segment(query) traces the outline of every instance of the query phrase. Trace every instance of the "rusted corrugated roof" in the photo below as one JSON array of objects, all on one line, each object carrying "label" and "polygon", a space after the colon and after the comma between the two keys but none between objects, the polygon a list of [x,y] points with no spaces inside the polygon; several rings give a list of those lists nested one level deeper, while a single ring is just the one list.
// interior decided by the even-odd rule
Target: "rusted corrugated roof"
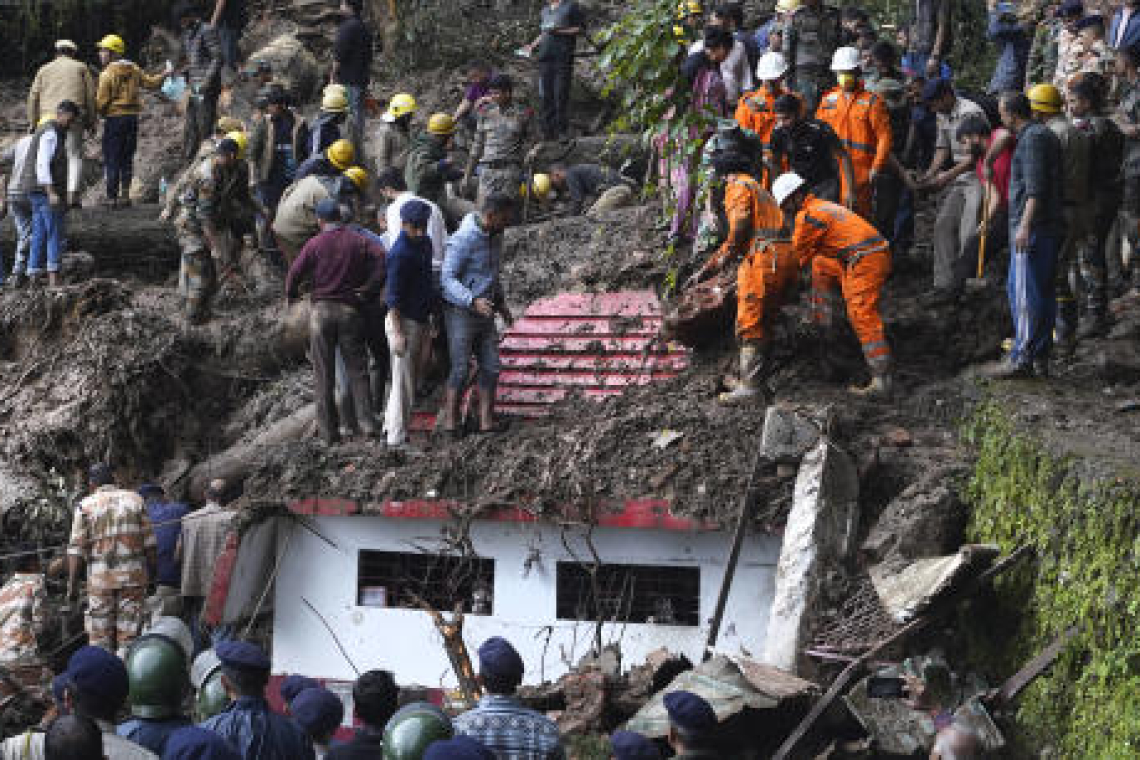
[{"label": "rusted corrugated roof", "polygon": [[497,395],[497,409],[502,413],[528,417],[545,415],[547,407],[575,393],[599,400],[622,393],[627,388],[673,377],[688,366],[689,354],[683,347],[664,344],[657,339],[662,319],[660,302],[651,290],[601,294],[567,293],[534,302],[505,334],[500,348],[502,368]]}]

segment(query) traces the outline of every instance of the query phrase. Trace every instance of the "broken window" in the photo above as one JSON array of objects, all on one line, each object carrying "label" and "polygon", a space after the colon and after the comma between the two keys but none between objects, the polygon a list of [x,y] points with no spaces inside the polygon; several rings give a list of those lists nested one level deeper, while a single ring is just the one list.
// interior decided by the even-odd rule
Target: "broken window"
[{"label": "broken window", "polygon": [[557,566],[557,618],[564,620],[598,620],[633,623],[653,623],[665,625],[696,626],[700,625],[700,569],[695,567],[604,564],[596,566],[574,562],[559,562]]},{"label": "broken window", "polygon": [[494,560],[481,557],[363,550],[359,552],[357,602],[360,606],[421,609],[421,600],[436,610],[448,612],[458,609],[467,614],[488,615],[493,613]]}]

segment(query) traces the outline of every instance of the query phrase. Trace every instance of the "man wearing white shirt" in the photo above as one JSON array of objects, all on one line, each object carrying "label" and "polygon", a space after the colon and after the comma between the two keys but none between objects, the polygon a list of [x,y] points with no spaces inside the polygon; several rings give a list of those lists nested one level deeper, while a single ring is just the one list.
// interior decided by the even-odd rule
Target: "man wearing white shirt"
[{"label": "man wearing white shirt", "polygon": [[385,212],[386,228],[384,239],[386,249],[391,250],[402,229],[400,213],[402,207],[411,200],[422,200],[432,209],[427,228],[427,234],[432,244],[432,268],[437,289],[447,240],[447,232],[445,220],[441,211],[435,203],[419,197],[407,189],[403,172],[396,169],[390,169],[381,173],[377,180],[381,195],[389,202]]},{"label": "man wearing white shirt", "polygon": [[49,288],[59,285],[59,273],[65,237],[64,219],[68,172],[68,159],[65,146],[65,139],[71,125],[79,116],[79,108],[73,101],[65,100],[57,106],[55,118],[41,121],[28,148],[18,185],[28,189],[32,210],[32,231],[27,273],[30,279],[36,279],[43,273],[45,253]]}]

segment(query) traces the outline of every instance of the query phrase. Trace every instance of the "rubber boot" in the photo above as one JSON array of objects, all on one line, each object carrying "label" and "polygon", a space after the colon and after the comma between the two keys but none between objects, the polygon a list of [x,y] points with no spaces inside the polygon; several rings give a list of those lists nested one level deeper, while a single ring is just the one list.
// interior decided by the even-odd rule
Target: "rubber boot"
[{"label": "rubber boot", "polygon": [[869,384],[862,387],[854,387],[850,388],[850,392],[854,395],[864,398],[875,399],[889,399],[893,392],[893,375],[888,371],[881,374],[873,374]]},{"label": "rubber boot", "polygon": [[725,405],[736,405],[747,404],[763,400],[763,394],[760,388],[760,376],[765,360],[765,354],[762,344],[751,342],[741,344],[739,357],[740,367],[740,378],[735,388],[729,392],[719,394],[718,402]]},{"label": "rubber boot", "polygon": [[49,272],[47,275],[47,279],[48,287],[52,289],[60,287],[60,276],[58,272]]}]

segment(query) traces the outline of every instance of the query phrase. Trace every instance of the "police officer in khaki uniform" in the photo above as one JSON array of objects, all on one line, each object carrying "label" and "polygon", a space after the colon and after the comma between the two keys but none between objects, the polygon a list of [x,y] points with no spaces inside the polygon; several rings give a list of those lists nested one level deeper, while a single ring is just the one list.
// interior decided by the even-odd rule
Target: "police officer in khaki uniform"
[{"label": "police officer in khaki uniform", "polygon": [[805,115],[815,112],[822,94],[834,84],[829,68],[834,52],[841,45],[842,32],[840,11],[834,7],[823,4],[822,0],[805,0],[786,20],[783,28],[784,54],[789,66],[787,80],[791,89],[803,97]]},{"label": "police officer in khaki uniform", "polygon": [[537,154],[538,144],[526,153],[526,147],[536,133],[534,110],[513,100],[513,83],[506,74],[498,74],[489,81],[490,102],[479,107],[476,132],[464,178],[465,187],[478,166],[478,201],[481,205],[483,200],[493,194],[504,194],[517,199],[524,180],[524,166],[529,165]]}]

